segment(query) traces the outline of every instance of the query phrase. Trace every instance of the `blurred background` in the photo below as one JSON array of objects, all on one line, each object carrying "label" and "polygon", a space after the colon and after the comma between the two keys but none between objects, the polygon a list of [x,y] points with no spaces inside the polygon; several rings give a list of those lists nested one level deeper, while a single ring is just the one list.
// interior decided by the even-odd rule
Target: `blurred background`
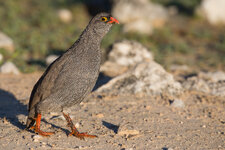
[{"label": "blurred background", "polygon": [[206,70],[210,71],[221,70],[225,71],[225,1],[223,0],[134,0],[41,0],[0,0],[0,66],[7,62],[11,62],[17,67],[20,72],[27,73],[38,71],[43,71],[47,66],[50,59],[61,54],[73,44],[79,36],[92,17],[99,12],[103,11],[110,12],[122,24],[113,26],[112,30],[104,39],[102,43],[102,48],[104,56],[103,60],[107,60],[107,55],[113,43],[124,39],[133,40],[139,42],[149,49],[154,55],[155,62],[162,64],[168,71],[172,65],[186,65],[194,70]]}]

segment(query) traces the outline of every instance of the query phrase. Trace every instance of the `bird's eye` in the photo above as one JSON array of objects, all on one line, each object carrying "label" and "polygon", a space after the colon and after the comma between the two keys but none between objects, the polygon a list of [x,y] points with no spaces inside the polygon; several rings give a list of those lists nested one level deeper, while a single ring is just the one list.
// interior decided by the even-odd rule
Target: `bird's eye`
[{"label": "bird's eye", "polygon": [[107,17],[103,17],[102,16],[101,21],[106,22],[108,20]]}]

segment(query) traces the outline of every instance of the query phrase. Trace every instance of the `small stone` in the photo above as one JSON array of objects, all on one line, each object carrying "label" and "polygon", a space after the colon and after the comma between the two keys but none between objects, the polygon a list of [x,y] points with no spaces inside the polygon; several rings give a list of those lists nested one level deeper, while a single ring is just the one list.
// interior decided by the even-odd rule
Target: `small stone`
[{"label": "small stone", "polygon": [[15,51],[14,50],[14,47],[13,40],[6,35],[4,33],[0,32],[0,48],[3,48],[11,52]]},{"label": "small stone", "polygon": [[105,116],[102,114],[97,114],[96,117],[99,118],[103,118]]},{"label": "small stone", "polygon": [[72,18],[72,14],[70,10],[66,9],[62,9],[58,11],[58,16],[62,22],[67,23],[71,22]]},{"label": "small stone", "polygon": [[56,60],[59,56],[55,55],[49,55],[46,59],[46,64],[49,65]]},{"label": "small stone", "polygon": [[133,150],[133,148],[125,148],[125,150]]},{"label": "small stone", "polygon": [[181,100],[177,100],[177,99],[173,101],[172,101],[171,105],[172,107],[181,108],[185,107],[185,105],[183,101]]},{"label": "small stone", "polygon": [[16,75],[20,74],[20,73],[17,67],[11,62],[7,62],[3,64],[0,68],[0,72],[4,74],[7,74],[12,73]]},{"label": "small stone", "polygon": [[33,136],[33,141],[35,142],[39,142],[40,139],[42,139],[42,136],[38,135],[34,135],[36,136]]},{"label": "small stone", "polygon": [[3,59],[3,56],[0,52],[0,63],[1,63]]},{"label": "small stone", "polygon": [[75,125],[76,128],[79,128],[80,126],[79,122],[78,124],[77,122]]},{"label": "small stone", "polygon": [[125,136],[134,135],[138,135],[139,133],[139,131],[135,130],[121,130],[123,131],[118,131],[118,135],[122,136],[127,135]]},{"label": "small stone", "polygon": [[202,125],[202,128],[206,128],[206,125]]}]

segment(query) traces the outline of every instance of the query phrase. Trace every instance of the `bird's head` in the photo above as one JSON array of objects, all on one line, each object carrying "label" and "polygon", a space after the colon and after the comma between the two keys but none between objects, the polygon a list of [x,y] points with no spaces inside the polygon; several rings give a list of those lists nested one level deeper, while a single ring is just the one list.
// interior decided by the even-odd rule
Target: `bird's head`
[{"label": "bird's head", "polygon": [[90,22],[89,25],[91,25],[91,27],[94,31],[94,33],[100,35],[102,37],[106,34],[107,34],[110,29],[113,23],[114,24],[119,24],[119,21],[112,17],[110,14],[106,13],[100,13],[98,14],[94,17],[93,18]]}]

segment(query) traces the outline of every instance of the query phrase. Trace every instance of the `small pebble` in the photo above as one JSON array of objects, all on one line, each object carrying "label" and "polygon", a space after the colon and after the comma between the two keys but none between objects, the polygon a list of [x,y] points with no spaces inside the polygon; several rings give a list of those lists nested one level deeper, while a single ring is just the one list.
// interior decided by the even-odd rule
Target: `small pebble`
[{"label": "small pebble", "polygon": [[124,135],[128,135],[126,136],[131,135],[138,135],[139,133],[139,131],[135,130],[121,130],[123,131],[119,131],[118,134],[119,135],[123,136]]},{"label": "small pebble", "polygon": [[59,57],[60,56],[54,55],[50,55],[45,59],[47,60],[45,60],[47,65],[49,65]]},{"label": "small pebble", "polygon": [[33,141],[36,142],[38,142],[41,138],[42,140],[42,136],[38,135],[34,135],[36,136],[33,136]]},{"label": "small pebble", "polygon": [[177,100],[172,101],[171,104],[172,107],[181,108],[185,107],[185,105],[183,101],[181,100],[175,99]]},{"label": "small pebble", "polygon": [[3,56],[0,52],[0,63],[3,59]]},{"label": "small pebble", "polygon": [[80,124],[78,123],[76,123],[75,126],[77,128],[79,128]]},{"label": "small pebble", "polygon": [[16,66],[11,62],[5,62],[0,68],[0,72],[4,74],[8,74],[11,73],[16,75],[20,74],[20,72]]}]

